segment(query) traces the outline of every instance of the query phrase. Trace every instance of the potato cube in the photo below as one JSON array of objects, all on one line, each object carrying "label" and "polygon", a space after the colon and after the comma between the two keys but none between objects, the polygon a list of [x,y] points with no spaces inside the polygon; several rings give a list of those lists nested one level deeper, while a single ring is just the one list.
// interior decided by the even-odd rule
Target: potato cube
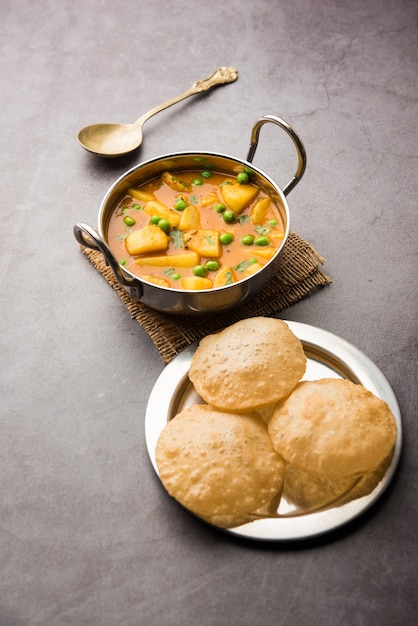
[{"label": "potato cube", "polygon": [[181,279],[181,285],[183,289],[190,290],[205,290],[210,289],[214,286],[210,278],[204,277],[197,277],[194,276],[190,277],[185,277]]},{"label": "potato cube", "polygon": [[153,193],[138,189],[132,188],[128,189],[128,194],[132,197],[143,202],[147,202],[153,200],[155,200],[155,197]]},{"label": "potato cube", "polygon": [[202,256],[212,258],[219,258],[222,253],[222,247],[219,240],[219,232],[214,229],[196,229],[198,230],[185,231],[183,238],[184,244],[187,248],[196,252]]},{"label": "potato cube", "polygon": [[236,276],[232,268],[225,266],[218,271],[215,276],[214,281],[214,286],[217,287],[225,286],[236,282]]},{"label": "potato cube", "polygon": [[169,281],[161,277],[145,274],[141,277],[145,280],[156,285],[166,287],[170,287],[170,285]]},{"label": "potato cube", "polygon": [[259,198],[251,209],[250,214],[250,218],[253,224],[262,225],[266,218],[267,211],[269,207],[270,203],[270,198]]},{"label": "potato cube", "polygon": [[277,252],[277,248],[269,247],[265,247],[267,248],[261,248],[253,249],[254,254],[265,259],[271,259]]},{"label": "potato cube", "polygon": [[180,179],[169,172],[164,172],[161,176],[161,180],[171,188],[177,191],[183,192],[187,191],[191,189],[191,185],[187,182]]},{"label": "potato cube", "polygon": [[188,205],[181,214],[180,220],[178,228],[183,231],[189,229],[196,229],[200,228],[200,213],[197,207],[192,205]]},{"label": "potato cube", "polygon": [[221,186],[221,194],[224,201],[228,208],[236,214],[240,214],[256,197],[260,191],[256,186],[249,184],[241,184],[232,182],[229,184],[227,183]]},{"label": "potato cube", "polygon": [[250,275],[254,274],[255,273],[260,270],[263,266],[262,264],[258,263],[253,263],[246,268],[245,273],[245,274]]},{"label": "potato cube", "polygon": [[180,220],[179,214],[162,203],[156,200],[150,200],[145,204],[143,208],[145,212],[152,216],[158,216],[169,221],[172,227],[178,227]]},{"label": "potato cube", "polygon": [[273,229],[269,234],[270,239],[278,246],[282,243],[284,236],[284,232],[277,229]]},{"label": "potato cube", "polygon": [[140,229],[133,232],[125,239],[125,246],[128,253],[134,256],[141,254],[153,252],[159,252],[167,249],[169,244],[169,239],[165,233],[156,225],[148,225]]},{"label": "potato cube", "polygon": [[183,267],[193,267],[199,264],[200,258],[196,252],[189,252],[177,254],[160,256],[142,257],[135,258],[135,262],[139,265],[144,265],[164,267],[176,266]]},{"label": "potato cube", "polygon": [[207,207],[212,205],[219,201],[218,194],[214,191],[211,192],[211,193],[206,196],[201,198],[200,201],[200,205],[203,207]]}]

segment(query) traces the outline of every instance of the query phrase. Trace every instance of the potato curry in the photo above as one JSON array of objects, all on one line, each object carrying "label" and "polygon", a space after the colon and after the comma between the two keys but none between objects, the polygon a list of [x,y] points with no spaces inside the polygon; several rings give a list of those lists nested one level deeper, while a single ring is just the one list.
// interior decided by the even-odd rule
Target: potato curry
[{"label": "potato curry", "polygon": [[138,187],[129,189],[126,196],[119,202],[109,221],[108,232],[108,244],[121,265],[132,273],[149,282],[168,288],[188,290],[203,290],[227,286],[250,276],[262,268],[278,252],[284,237],[284,225],[280,212],[270,197],[251,181],[251,171],[244,171],[234,175],[216,172],[208,169],[176,172],[164,172],[161,176]]}]

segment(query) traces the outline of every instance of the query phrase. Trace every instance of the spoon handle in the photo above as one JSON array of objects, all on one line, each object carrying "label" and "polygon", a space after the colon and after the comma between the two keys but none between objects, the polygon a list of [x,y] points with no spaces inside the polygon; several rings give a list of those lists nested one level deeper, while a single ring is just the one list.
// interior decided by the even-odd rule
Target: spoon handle
[{"label": "spoon handle", "polygon": [[163,110],[191,96],[197,94],[202,93],[216,86],[236,81],[238,77],[238,72],[235,68],[229,67],[220,67],[205,79],[197,81],[186,91],[180,95],[152,109],[140,117],[133,125],[139,127],[143,125],[149,118]]}]

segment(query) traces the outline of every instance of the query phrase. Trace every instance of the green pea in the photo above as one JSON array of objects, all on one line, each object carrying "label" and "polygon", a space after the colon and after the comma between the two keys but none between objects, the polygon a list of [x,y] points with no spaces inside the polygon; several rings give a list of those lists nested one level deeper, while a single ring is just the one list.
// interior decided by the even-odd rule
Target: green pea
[{"label": "green pea", "polygon": [[164,219],[160,219],[157,225],[158,225],[158,227],[166,233],[170,232],[171,228],[171,225],[169,221]]},{"label": "green pea", "polygon": [[162,218],[161,217],[157,215],[152,215],[149,221],[149,223],[154,225],[158,225],[158,224]]},{"label": "green pea", "polygon": [[183,211],[188,205],[186,201],[182,198],[179,198],[174,205],[174,208],[178,211]]},{"label": "green pea", "polygon": [[123,259],[119,261],[119,264],[123,266],[126,265],[127,261],[124,259]]},{"label": "green pea", "polygon": [[268,237],[266,236],[260,236],[255,239],[254,243],[259,246],[265,246],[269,245],[270,242]]},{"label": "green pea", "polygon": [[193,273],[195,276],[204,277],[206,276],[207,271],[204,266],[200,265],[198,265],[193,268]]},{"label": "green pea", "polygon": [[123,218],[124,223],[128,226],[133,226],[136,222],[136,220],[130,216],[128,215]]},{"label": "green pea", "polygon": [[220,268],[220,264],[218,261],[214,260],[208,260],[205,264],[206,269],[209,271],[216,271]]},{"label": "green pea", "polygon": [[248,183],[249,179],[249,174],[246,172],[240,172],[236,177],[237,182],[240,184],[244,184]]},{"label": "green pea", "polygon": [[229,233],[222,233],[219,238],[220,242],[224,245],[227,245],[231,243],[234,239],[234,238],[233,234]]},{"label": "green pea", "polygon": [[197,178],[193,180],[192,183],[193,186],[199,186],[203,185],[203,181],[201,179]]},{"label": "green pea", "polygon": [[277,220],[273,219],[271,220],[269,220],[268,224],[273,227],[277,225]]},{"label": "green pea", "polygon": [[225,205],[221,203],[215,203],[214,205],[215,211],[219,213],[223,213],[226,209]]},{"label": "green pea", "polygon": [[253,245],[255,238],[253,235],[249,234],[244,236],[241,239],[241,243],[242,243],[247,246],[249,246]]},{"label": "green pea", "polygon": [[173,273],[171,276],[172,279],[175,280],[179,280],[181,277],[181,275],[177,273]]},{"label": "green pea", "polygon": [[235,222],[236,221],[236,217],[233,211],[229,210],[225,210],[222,215],[223,218],[226,223],[231,224]]},{"label": "green pea", "polygon": [[209,178],[212,176],[212,172],[207,170],[201,172],[201,176],[208,179]]}]

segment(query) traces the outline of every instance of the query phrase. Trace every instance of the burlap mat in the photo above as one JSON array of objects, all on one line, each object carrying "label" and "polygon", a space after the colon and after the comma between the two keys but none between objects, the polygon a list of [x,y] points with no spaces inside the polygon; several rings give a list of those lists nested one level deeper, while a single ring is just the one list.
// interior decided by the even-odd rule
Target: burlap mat
[{"label": "burlap mat", "polygon": [[263,288],[262,292],[238,307],[222,313],[195,317],[166,314],[153,310],[134,298],[117,282],[111,269],[107,266],[101,253],[81,246],[82,251],[90,261],[117,293],[127,308],[132,318],[136,320],[151,338],[159,352],[163,361],[167,363],[186,347],[204,336],[242,319],[255,316],[270,316],[282,310],[303,298],[315,288],[331,283],[331,279],[325,275],[319,265],[325,263],[325,259],[306,241],[292,231],[282,251],[282,262],[278,271]]}]

